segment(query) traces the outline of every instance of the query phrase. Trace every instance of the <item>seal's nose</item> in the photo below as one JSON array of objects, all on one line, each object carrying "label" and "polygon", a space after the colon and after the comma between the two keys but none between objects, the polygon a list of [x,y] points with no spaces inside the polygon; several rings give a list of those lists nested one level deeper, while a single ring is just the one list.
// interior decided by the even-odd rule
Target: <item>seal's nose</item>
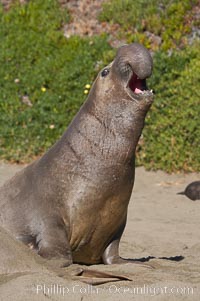
[{"label": "seal's nose", "polygon": [[153,61],[151,56],[148,50],[143,46],[138,43],[134,43],[132,44],[123,46],[118,49],[115,61],[114,63],[121,73],[126,73],[131,70],[136,74],[139,79],[145,79],[151,76],[153,67]]}]

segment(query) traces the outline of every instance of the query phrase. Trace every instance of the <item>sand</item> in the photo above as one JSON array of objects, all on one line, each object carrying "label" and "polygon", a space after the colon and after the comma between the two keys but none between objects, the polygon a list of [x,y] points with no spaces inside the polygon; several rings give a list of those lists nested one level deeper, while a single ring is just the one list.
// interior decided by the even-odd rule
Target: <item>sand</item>
[{"label": "sand", "polygon": [[[163,172],[147,172],[141,167],[136,169],[136,177],[135,184],[129,207],[127,225],[120,246],[120,253],[123,257],[136,259],[154,257],[147,262],[152,268],[148,268],[135,264],[115,265],[111,266],[97,265],[89,268],[101,271],[124,275],[132,279],[132,281],[125,281],[113,282],[95,286],[85,284],[73,278],[71,274],[79,265],[73,265],[66,269],[66,277],[58,277],[55,272],[47,269],[40,260],[39,256],[33,254],[27,247],[16,241],[1,229],[0,234],[0,258],[0,301],[37,300],[37,301],[50,300],[144,300],[200,300],[200,201],[192,201],[182,195],[176,195],[177,192],[184,190],[185,186],[191,182],[200,179],[200,174],[187,174],[169,175]],[[9,165],[1,163],[0,168],[0,185],[22,167],[18,165]]]}]

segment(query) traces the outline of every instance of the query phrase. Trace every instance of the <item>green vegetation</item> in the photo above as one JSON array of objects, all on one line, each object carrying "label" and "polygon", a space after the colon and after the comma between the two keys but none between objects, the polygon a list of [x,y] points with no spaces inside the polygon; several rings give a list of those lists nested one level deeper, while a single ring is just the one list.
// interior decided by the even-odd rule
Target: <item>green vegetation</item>
[{"label": "green vegetation", "polygon": [[164,52],[157,52],[154,57],[155,65],[155,70],[154,75],[150,81],[150,86],[156,88],[156,98],[151,110],[147,118],[146,125],[143,133],[144,137],[138,156],[138,160],[140,164],[144,164],[147,168],[162,169],[169,172],[180,170],[191,171],[195,170],[200,171],[200,154],[199,150],[200,142],[200,92],[198,88],[200,83],[200,65],[199,56],[200,42],[192,47],[188,47],[184,51],[175,51],[170,57]]},{"label": "green vegetation", "polygon": [[66,39],[60,29],[64,23],[69,20],[68,14],[60,9],[56,0],[35,0],[26,5],[17,5],[7,13],[0,11],[0,39],[1,43],[0,54],[0,135],[0,158],[19,162],[32,160],[34,156],[37,156],[54,143],[63,132],[79,108],[85,97],[83,92],[85,84],[92,82],[96,73],[95,66],[99,60],[104,59],[106,53],[110,48],[106,42],[105,37],[97,37],[91,40],[74,37]]},{"label": "green vegetation", "polygon": [[[60,7],[57,0],[31,0],[25,5],[16,4],[7,12],[3,11],[0,4],[0,112],[0,158],[17,162],[27,162],[41,154],[59,138],[85,99],[84,90],[86,84],[91,84],[100,68],[112,59],[114,52],[107,43],[107,37],[103,35],[87,39],[76,36],[66,39],[63,35],[62,28],[70,19],[68,12]],[[194,26],[199,26],[197,18],[192,18],[192,9],[198,0],[186,0],[182,1],[174,0],[137,0],[112,0],[104,4],[104,8],[100,16],[100,20],[121,24],[120,31],[115,36],[124,38],[129,42],[137,41],[154,50],[154,73],[149,82],[149,87],[156,91],[156,99],[147,118],[142,140],[138,148],[137,164],[153,169],[162,169],[169,172],[182,170],[189,171],[200,171],[200,154],[199,150],[200,140],[200,95],[199,91],[200,75],[199,70],[200,66],[199,57],[200,42],[193,39],[189,46],[187,36]],[[157,43],[155,37],[159,38]]]},{"label": "green vegetation", "polygon": [[[144,44],[151,49],[156,50],[161,47],[161,49],[166,50],[180,46],[185,46],[185,35],[191,31],[193,25],[200,25],[190,21],[191,10],[194,5],[198,3],[198,0],[186,0],[182,1],[178,0],[140,0],[136,1],[130,0],[113,0],[105,3],[104,8],[100,16],[100,20],[112,23],[117,23],[121,25],[121,29],[118,36],[125,37],[129,43],[136,41]],[[152,41],[152,34],[160,36],[161,45],[154,41]],[[150,32],[150,35],[146,34]]]}]

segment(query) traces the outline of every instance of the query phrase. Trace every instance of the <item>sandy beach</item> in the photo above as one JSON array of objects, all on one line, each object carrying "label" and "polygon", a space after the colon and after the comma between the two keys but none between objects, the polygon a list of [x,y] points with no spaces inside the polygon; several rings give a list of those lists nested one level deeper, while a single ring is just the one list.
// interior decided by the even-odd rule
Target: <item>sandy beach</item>
[{"label": "sandy beach", "polygon": [[[98,265],[88,267],[100,271],[123,275],[133,280],[113,282],[95,286],[87,285],[72,277],[73,271],[79,267],[76,263],[66,269],[66,276],[62,277],[57,276],[55,272],[49,270],[40,262],[40,258],[25,246],[10,237],[1,228],[0,235],[1,240],[0,287],[0,301],[37,300],[114,300],[195,300],[200,300],[200,201],[192,201],[182,195],[176,195],[181,191],[191,182],[200,179],[200,174],[177,174],[169,175],[161,171],[155,172],[145,171],[143,167],[138,167],[136,171],[136,180],[129,206],[127,225],[120,246],[120,253],[121,257],[139,259],[144,258],[149,259],[148,264],[153,268],[147,268],[136,264],[114,265],[110,266]],[[0,167],[0,185],[23,167],[18,165],[10,165],[2,163]]]}]

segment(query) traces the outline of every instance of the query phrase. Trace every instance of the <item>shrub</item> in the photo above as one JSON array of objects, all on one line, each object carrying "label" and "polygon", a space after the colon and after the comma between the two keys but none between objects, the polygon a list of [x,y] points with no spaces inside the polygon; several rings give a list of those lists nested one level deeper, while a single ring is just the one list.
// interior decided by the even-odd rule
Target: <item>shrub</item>
[{"label": "shrub", "polygon": [[66,39],[61,30],[63,24],[69,20],[69,15],[64,11],[60,9],[56,0],[34,0],[25,5],[16,5],[7,13],[0,11],[0,39],[1,43],[0,54],[0,109],[1,113],[0,120],[0,154],[1,158],[18,162],[29,161],[40,154],[51,145],[60,136],[79,108],[84,98],[84,87],[86,83],[91,83],[96,73],[95,67],[96,63],[106,57],[106,52],[110,49],[104,36],[88,39],[82,39],[76,36]]},{"label": "shrub", "polygon": [[[119,37],[125,37],[129,43],[135,41],[145,44],[148,47],[154,50],[158,50],[160,48],[164,50],[184,46],[186,42],[185,35],[191,32],[192,28],[194,22],[191,22],[192,7],[198,4],[198,0],[183,0],[185,1],[173,0],[170,1],[166,0],[113,0],[106,2],[103,6],[103,10],[99,17],[100,21],[106,21],[112,23],[117,23],[121,25],[121,31],[118,33]],[[159,43],[156,42],[155,36],[160,36]]]},{"label": "shrub", "polygon": [[187,48],[183,51],[176,51],[170,56],[163,52],[156,53],[154,59],[155,67],[155,71],[150,82],[150,86],[156,88],[155,101],[147,118],[147,124],[144,130],[144,139],[139,148],[138,164],[144,164],[147,168],[162,169],[169,172],[180,170],[189,171],[200,171],[200,154],[199,150],[200,142],[200,95],[199,90],[200,76],[199,69],[200,71],[199,50],[200,44],[199,42]]},{"label": "shrub", "polygon": [[[52,145],[61,135],[85,99],[84,90],[85,84],[91,84],[101,66],[112,60],[114,52],[107,43],[107,37],[103,35],[89,39],[83,39],[77,36],[67,39],[63,36],[62,27],[70,18],[67,12],[59,8],[57,0],[30,0],[28,4],[22,6],[16,3],[7,13],[0,7],[0,65],[0,158],[17,162],[31,161]],[[136,35],[139,41],[144,35],[144,29],[151,25],[155,33],[162,36],[166,33],[161,49],[154,54],[154,72],[152,77],[149,81],[149,87],[155,89],[156,93],[155,102],[147,117],[142,139],[137,151],[137,164],[153,169],[162,169],[169,172],[181,170],[190,171],[200,171],[200,155],[199,151],[200,139],[200,125],[199,84],[200,80],[199,67],[199,41],[190,46],[186,46],[181,50],[165,51],[164,42],[175,41],[169,33],[176,32],[176,26],[170,25],[173,20],[169,18],[169,24],[165,23],[168,16],[168,10],[176,15],[180,15],[179,23],[187,6],[196,1],[185,0],[179,10],[178,0],[169,1],[165,0],[154,0],[147,4],[148,0],[132,1],[128,0],[124,1],[115,0],[106,4],[101,18],[113,18],[113,22],[120,20],[123,30],[127,29],[127,39],[133,39],[129,31],[130,24],[138,24]],[[158,11],[166,15],[159,19]],[[122,13],[125,9],[127,14],[124,18]],[[145,26],[145,21],[149,18],[149,22]],[[165,32],[168,25],[170,30]],[[148,40],[143,41],[148,44]]]}]

